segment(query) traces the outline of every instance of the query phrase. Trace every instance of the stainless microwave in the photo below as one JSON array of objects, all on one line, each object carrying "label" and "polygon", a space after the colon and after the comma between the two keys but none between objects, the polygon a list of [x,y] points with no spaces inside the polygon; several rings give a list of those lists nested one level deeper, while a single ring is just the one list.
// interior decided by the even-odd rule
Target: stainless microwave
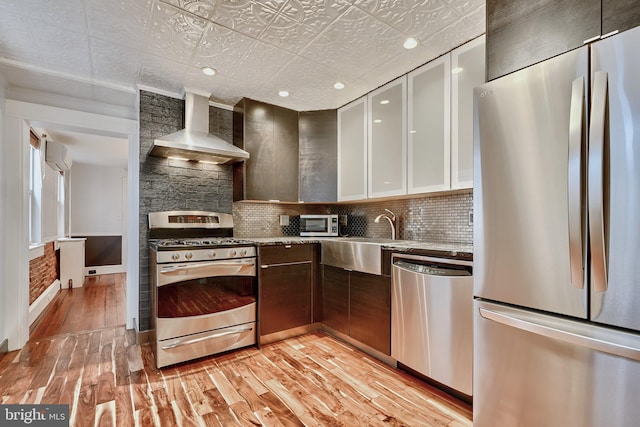
[{"label": "stainless microwave", "polygon": [[338,227],[338,215],[300,215],[300,236],[339,236]]}]

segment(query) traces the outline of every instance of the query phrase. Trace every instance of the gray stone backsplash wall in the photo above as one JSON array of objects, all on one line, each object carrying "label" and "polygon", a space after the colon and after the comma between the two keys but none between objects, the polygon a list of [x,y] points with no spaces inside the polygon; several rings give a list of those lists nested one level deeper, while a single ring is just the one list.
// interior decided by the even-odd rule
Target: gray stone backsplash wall
[{"label": "gray stone backsplash wall", "polygon": [[473,199],[472,190],[459,193],[391,201],[336,204],[315,204],[311,205],[244,202],[234,203],[233,209],[234,221],[234,234],[238,237],[272,237],[290,235],[292,227],[280,227],[279,222],[280,215],[289,215],[292,222],[300,214],[332,214],[347,215],[349,224],[340,231],[349,235],[376,238],[391,238],[391,232],[388,222],[384,220],[377,224],[373,221],[378,214],[385,213],[385,208],[394,212],[398,216],[397,239],[469,244],[473,243],[473,226],[469,224],[469,213],[473,208]]},{"label": "gray stone backsplash wall", "polygon": [[[146,330],[150,329],[151,305],[148,238],[148,212],[174,210],[205,210],[232,213],[232,167],[228,165],[215,165],[181,161],[152,157],[148,155],[155,138],[183,129],[184,113],[184,101],[144,91],[140,91],[140,186],[139,191],[140,227],[139,246],[140,250],[139,291],[139,330]],[[227,141],[232,143],[232,112],[210,106],[210,132],[219,136]]]}]

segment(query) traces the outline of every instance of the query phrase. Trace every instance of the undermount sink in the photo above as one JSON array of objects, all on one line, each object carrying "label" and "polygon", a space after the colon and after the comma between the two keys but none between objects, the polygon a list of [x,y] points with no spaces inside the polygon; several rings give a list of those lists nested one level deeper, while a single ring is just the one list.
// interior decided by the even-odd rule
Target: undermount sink
[{"label": "undermount sink", "polygon": [[322,264],[331,266],[378,275],[382,275],[382,245],[395,241],[390,239],[347,238],[326,240],[322,242]]}]

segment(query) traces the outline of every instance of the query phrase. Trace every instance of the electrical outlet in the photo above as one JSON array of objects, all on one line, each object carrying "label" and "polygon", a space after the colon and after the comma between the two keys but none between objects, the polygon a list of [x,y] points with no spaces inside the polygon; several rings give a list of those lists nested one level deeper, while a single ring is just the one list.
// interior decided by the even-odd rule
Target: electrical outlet
[{"label": "electrical outlet", "polygon": [[289,215],[281,215],[280,214],[279,219],[280,226],[287,226],[290,224],[290,220]]},{"label": "electrical outlet", "polygon": [[468,225],[472,227],[474,219],[473,210],[469,210],[468,215]]}]

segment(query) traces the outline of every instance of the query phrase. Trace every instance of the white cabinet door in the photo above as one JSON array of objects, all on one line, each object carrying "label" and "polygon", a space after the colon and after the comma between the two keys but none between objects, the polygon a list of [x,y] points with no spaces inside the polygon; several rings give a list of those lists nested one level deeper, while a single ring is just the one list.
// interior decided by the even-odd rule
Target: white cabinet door
[{"label": "white cabinet door", "polygon": [[370,198],[390,196],[406,194],[406,166],[407,162],[406,151],[406,76],[401,77],[372,92],[368,95],[369,133],[368,186]]},{"label": "white cabinet door", "polygon": [[451,52],[452,98],[451,171],[451,189],[473,188],[473,88],[484,84],[486,80],[485,71],[485,37],[484,35],[456,49]]},{"label": "white cabinet door", "polygon": [[85,244],[86,238],[67,238],[63,239],[59,239],[60,245],[60,281],[63,288],[71,287],[75,288],[83,286],[84,279],[85,257]]},{"label": "white cabinet door", "polygon": [[367,105],[365,96],[343,107],[338,110],[338,175],[337,179],[338,191],[338,201],[367,199]]},{"label": "white cabinet door", "polygon": [[448,54],[428,63],[408,74],[408,100],[409,108],[408,121],[409,137],[408,160],[408,190],[409,194],[446,190],[450,189],[450,56]]}]

